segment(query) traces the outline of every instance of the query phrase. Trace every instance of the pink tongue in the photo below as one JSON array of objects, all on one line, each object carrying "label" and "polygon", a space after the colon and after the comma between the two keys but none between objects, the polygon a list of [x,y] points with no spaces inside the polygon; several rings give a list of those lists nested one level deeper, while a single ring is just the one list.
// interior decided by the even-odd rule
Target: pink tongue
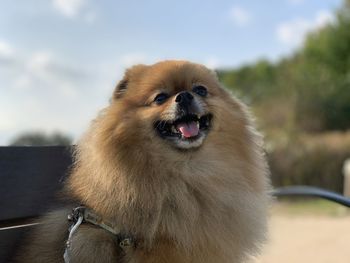
[{"label": "pink tongue", "polygon": [[182,134],[184,137],[188,138],[193,137],[198,135],[199,129],[196,122],[193,121],[189,123],[179,123],[176,127]]}]

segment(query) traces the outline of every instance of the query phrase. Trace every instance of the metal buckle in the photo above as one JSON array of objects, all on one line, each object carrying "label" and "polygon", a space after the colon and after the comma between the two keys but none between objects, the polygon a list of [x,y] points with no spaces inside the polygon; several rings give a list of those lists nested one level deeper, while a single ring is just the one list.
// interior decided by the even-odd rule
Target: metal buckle
[{"label": "metal buckle", "polygon": [[134,242],[133,238],[128,237],[123,239],[119,242],[119,246],[122,248],[126,248],[129,247],[134,246]]},{"label": "metal buckle", "polygon": [[69,234],[68,238],[66,242],[64,256],[63,254],[64,261],[65,263],[69,263],[70,262],[69,255],[69,251],[71,244],[71,240],[73,235],[81,224],[83,222],[84,218],[85,207],[81,206],[73,209],[71,214],[68,215],[68,220],[73,222],[69,229]]},{"label": "metal buckle", "polygon": [[73,222],[73,224],[77,222],[80,217],[83,217],[84,220],[84,216],[86,208],[83,206],[78,206],[80,207],[75,207],[77,208],[72,209],[72,213],[68,215],[68,220]]}]

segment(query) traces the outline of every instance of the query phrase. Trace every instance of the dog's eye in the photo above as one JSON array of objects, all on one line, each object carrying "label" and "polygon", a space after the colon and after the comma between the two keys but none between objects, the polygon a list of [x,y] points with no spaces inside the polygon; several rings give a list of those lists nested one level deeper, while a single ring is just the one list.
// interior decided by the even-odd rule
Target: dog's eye
[{"label": "dog's eye", "polygon": [[154,102],[158,104],[159,105],[163,103],[168,99],[168,95],[165,93],[161,93],[159,94],[155,97]]},{"label": "dog's eye", "polygon": [[194,92],[199,95],[203,97],[207,96],[207,92],[208,93],[206,88],[203,86],[199,85],[194,87],[193,88],[193,92]]}]

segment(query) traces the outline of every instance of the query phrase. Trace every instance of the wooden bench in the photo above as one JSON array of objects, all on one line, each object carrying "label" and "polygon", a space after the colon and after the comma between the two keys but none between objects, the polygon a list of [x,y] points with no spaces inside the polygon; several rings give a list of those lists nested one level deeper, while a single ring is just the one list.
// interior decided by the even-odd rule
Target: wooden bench
[{"label": "wooden bench", "polygon": [[8,262],[11,255],[13,255],[24,234],[31,228],[34,219],[47,210],[50,206],[57,205],[55,193],[60,189],[68,169],[72,162],[71,153],[71,148],[59,146],[55,147],[0,147],[0,262]]},{"label": "wooden bench", "polygon": [[[56,206],[60,204],[55,195],[62,186],[62,184],[72,163],[71,151],[72,147],[55,146],[53,147],[0,147],[0,263],[9,261],[10,257],[14,254],[19,244],[26,232],[32,228],[34,220],[41,214],[45,212],[48,208]],[[275,189],[274,196],[288,196],[319,197],[334,201],[346,206],[350,207],[350,200],[339,194],[312,187],[302,186]]]}]

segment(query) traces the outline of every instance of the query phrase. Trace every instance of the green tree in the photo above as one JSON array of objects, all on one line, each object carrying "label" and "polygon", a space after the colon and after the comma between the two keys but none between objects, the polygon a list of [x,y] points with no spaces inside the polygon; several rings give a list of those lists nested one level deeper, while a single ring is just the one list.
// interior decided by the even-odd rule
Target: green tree
[{"label": "green tree", "polygon": [[304,119],[301,123],[305,123],[305,117],[308,119],[319,119],[323,130],[334,130],[339,129],[344,130],[350,128],[350,44],[350,2],[346,1],[343,6],[337,13],[335,21],[318,31],[313,32],[307,37],[304,47],[300,52],[304,59],[304,61],[301,67],[312,76],[302,80],[303,84],[298,90],[300,98],[297,109],[300,116],[304,114]]},{"label": "green tree", "polygon": [[58,132],[49,135],[41,132],[24,132],[16,137],[11,141],[9,145],[12,146],[48,146],[61,145],[65,145],[67,146],[72,144],[72,139],[68,136]]},{"label": "green tree", "polygon": [[256,64],[252,65],[246,65],[241,67],[236,70],[219,70],[218,73],[219,77],[226,87],[232,90],[240,96],[249,103],[256,103],[269,96],[277,90],[274,90],[276,78],[276,68],[273,64],[266,60],[259,60]]}]

